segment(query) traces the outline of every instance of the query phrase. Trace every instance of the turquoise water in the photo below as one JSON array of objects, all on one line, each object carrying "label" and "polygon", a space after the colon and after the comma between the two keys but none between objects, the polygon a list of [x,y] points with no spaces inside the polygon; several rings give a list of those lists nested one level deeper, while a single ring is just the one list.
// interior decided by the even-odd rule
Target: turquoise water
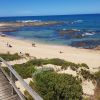
[{"label": "turquoise water", "polygon": [[[36,41],[49,44],[67,45],[75,46],[76,47],[80,47],[80,46],[88,48],[89,47],[94,47],[100,45],[100,14],[91,14],[89,15],[68,15],[50,16],[39,16],[21,17],[5,17],[0,18],[0,21],[3,22],[10,22],[27,21],[58,21],[63,22],[63,24],[57,25],[45,26],[41,26],[19,27],[16,32],[7,32],[3,33],[5,34],[19,38],[28,39],[34,41]],[[75,37],[69,34],[64,35],[58,34],[60,33],[56,30],[66,30],[71,29],[69,30],[74,29],[80,30],[80,32],[75,32],[74,35],[77,34],[82,34],[82,37],[80,38]],[[78,45],[83,42],[86,45]]]}]

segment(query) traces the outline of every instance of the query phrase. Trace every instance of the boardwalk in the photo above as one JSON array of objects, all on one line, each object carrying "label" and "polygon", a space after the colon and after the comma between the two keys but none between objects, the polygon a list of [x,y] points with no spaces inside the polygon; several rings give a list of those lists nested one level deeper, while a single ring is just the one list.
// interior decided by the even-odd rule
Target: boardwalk
[{"label": "boardwalk", "polygon": [[0,69],[0,100],[20,100],[20,99],[17,94],[12,94],[12,87],[9,82],[4,75]]},{"label": "boardwalk", "polygon": [[[27,90],[32,97],[33,98],[36,100],[43,100],[40,95],[33,90],[22,78],[13,68],[12,66],[8,64],[5,60],[0,57],[0,60],[3,61],[1,62],[5,64],[8,69],[10,73],[9,76],[7,73],[4,69],[4,67],[3,69],[0,63],[0,100],[26,100],[25,97],[19,90],[16,86],[15,83],[15,78],[20,82],[25,89],[26,90]],[[14,93],[16,90],[16,95],[15,93],[14,95],[12,90],[14,90]],[[10,81],[10,85],[9,83]]]}]

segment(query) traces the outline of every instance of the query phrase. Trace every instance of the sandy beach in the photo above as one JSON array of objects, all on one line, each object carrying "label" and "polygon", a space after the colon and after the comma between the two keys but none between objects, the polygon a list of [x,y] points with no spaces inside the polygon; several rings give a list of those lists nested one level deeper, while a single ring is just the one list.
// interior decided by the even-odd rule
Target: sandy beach
[{"label": "sandy beach", "polygon": [[[7,37],[1,37],[0,35],[0,53],[7,53],[9,51],[10,53],[14,53],[18,52],[18,53],[22,52],[23,54],[25,53],[29,53],[30,55],[31,56],[39,58],[58,58],[62,59],[76,63],[85,63],[89,66],[91,70],[93,70],[99,67],[100,65],[100,51],[95,50],[83,49],[77,48],[66,46],[54,45],[50,45],[38,43],[34,43],[36,44],[36,47],[32,47],[32,43],[31,41],[16,39],[16,38],[5,36]],[[11,48],[7,47],[7,43],[8,43],[12,46]],[[59,52],[61,51],[62,53]]]}]

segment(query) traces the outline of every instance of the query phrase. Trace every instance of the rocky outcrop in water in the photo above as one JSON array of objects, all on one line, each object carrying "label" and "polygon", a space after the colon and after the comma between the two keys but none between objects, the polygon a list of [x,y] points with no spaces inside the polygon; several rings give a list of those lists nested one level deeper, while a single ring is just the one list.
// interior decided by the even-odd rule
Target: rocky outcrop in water
[{"label": "rocky outcrop in water", "polygon": [[12,27],[16,27],[27,26],[43,26],[56,25],[63,24],[63,22],[52,21],[49,21],[45,22],[6,22],[2,23],[4,22],[0,23],[0,26]]},{"label": "rocky outcrop in water", "polygon": [[6,27],[0,27],[0,32],[11,32],[18,31],[14,28]]},{"label": "rocky outcrop in water", "polygon": [[71,44],[71,46],[77,47],[81,47],[89,49],[98,49],[99,51],[100,47],[100,40],[85,40],[83,41],[73,41]]},{"label": "rocky outcrop in water", "polygon": [[68,30],[57,30],[58,33],[62,36],[68,35],[72,37],[73,38],[82,38],[83,37],[81,33],[80,34],[80,30],[72,29]]},{"label": "rocky outcrop in water", "polygon": [[96,50],[100,50],[100,45],[97,46],[92,49]]}]

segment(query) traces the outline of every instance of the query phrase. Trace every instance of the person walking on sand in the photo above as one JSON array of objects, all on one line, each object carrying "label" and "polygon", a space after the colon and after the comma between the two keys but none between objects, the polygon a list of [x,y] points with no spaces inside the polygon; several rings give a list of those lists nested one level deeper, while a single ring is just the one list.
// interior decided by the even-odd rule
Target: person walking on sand
[{"label": "person walking on sand", "polygon": [[60,52],[60,54],[64,52],[60,51],[59,54]]},{"label": "person walking on sand", "polygon": [[9,47],[12,48],[12,45],[9,44]]},{"label": "person walking on sand", "polygon": [[32,47],[36,47],[35,43],[32,43]]}]

